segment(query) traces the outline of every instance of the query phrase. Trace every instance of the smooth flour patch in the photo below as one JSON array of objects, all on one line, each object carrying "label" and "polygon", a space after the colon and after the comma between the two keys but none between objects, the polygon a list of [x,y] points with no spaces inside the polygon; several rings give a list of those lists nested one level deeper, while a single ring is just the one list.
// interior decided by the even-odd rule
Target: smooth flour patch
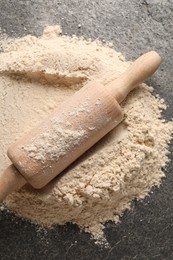
[{"label": "smooth flour patch", "polygon": [[[6,201],[7,206],[18,215],[26,218],[35,223],[50,226],[54,224],[63,224],[67,222],[77,223],[80,227],[91,233],[97,239],[103,239],[103,225],[105,221],[110,220],[117,222],[125,209],[129,208],[133,199],[143,199],[149,192],[154,185],[159,186],[164,173],[162,169],[168,161],[168,146],[173,128],[173,123],[161,119],[161,110],[167,108],[163,100],[152,95],[152,88],[142,84],[134,90],[122,104],[126,117],[124,121],[59,176],[43,189],[37,191],[27,185],[19,191],[9,195]],[[98,79],[103,85],[114,79],[128,67],[129,63],[124,61],[123,57],[109,46],[104,46],[98,41],[88,41],[74,37],[62,36],[59,26],[52,26],[45,29],[42,37],[27,36],[23,38],[15,40],[3,48],[4,52],[0,53],[0,121],[1,125],[0,134],[1,138],[0,173],[11,163],[6,156],[7,147],[18,138],[38,124],[63,101],[90,80]],[[40,151],[39,156],[43,156]],[[32,156],[37,156],[35,152]]]}]

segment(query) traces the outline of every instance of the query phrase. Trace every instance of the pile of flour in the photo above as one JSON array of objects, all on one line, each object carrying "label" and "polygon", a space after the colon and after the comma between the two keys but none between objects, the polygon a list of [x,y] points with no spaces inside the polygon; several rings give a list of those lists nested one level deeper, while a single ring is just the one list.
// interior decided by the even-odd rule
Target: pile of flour
[{"label": "pile of flour", "polygon": [[[28,219],[35,223],[47,226],[69,222],[76,223],[82,228],[89,232],[97,239],[101,239],[103,235],[104,222],[108,220],[118,221],[125,209],[129,208],[133,199],[143,199],[149,192],[154,185],[159,186],[161,179],[164,175],[162,169],[168,161],[168,146],[173,128],[173,123],[161,119],[161,111],[167,108],[163,100],[152,95],[152,88],[142,84],[132,92],[122,104],[126,117],[124,121],[66,170],[44,188],[40,190],[35,190],[28,185],[8,196],[5,204],[18,215]],[[47,27],[41,37],[28,36],[15,40],[3,47],[3,51],[0,55],[0,122],[1,126],[0,131],[1,140],[0,145],[1,150],[0,157],[0,173],[11,163],[6,155],[7,148],[18,138],[38,124],[62,102],[89,81],[96,79],[105,84],[118,77],[130,64],[124,60],[121,54],[116,52],[109,44],[103,46],[99,41],[92,41],[71,37],[63,36],[59,26]]]}]

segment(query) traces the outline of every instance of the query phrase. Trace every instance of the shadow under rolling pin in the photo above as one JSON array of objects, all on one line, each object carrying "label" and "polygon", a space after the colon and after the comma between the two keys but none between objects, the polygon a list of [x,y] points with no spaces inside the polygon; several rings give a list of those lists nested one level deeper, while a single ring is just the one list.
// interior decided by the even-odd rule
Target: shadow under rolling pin
[{"label": "shadow under rolling pin", "polygon": [[3,201],[8,194],[21,188],[27,182],[37,189],[42,188],[92,146],[116,126],[123,120],[123,112],[119,104],[125,99],[128,93],[150,76],[157,70],[161,62],[160,56],[156,52],[152,51],[141,56],[118,78],[105,86],[96,81],[87,84],[59,106],[44,122],[10,147],[7,153],[13,164],[8,167],[0,177],[0,201]]}]

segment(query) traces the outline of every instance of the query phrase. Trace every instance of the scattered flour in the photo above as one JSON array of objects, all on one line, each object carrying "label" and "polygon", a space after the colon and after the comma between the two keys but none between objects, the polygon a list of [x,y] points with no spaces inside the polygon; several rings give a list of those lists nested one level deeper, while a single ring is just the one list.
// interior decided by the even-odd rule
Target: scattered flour
[{"label": "scattered flour", "polygon": [[[88,231],[97,239],[103,239],[103,225],[105,221],[110,220],[117,222],[125,209],[129,208],[133,199],[143,199],[149,192],[154,185],[159,186],[161,179],[164,175],[162,169],[168,161],[168,146],[173,128],[172,122],[166,122],[161,117],[161,110],[166,108],[163,100],[153,96],[151,87],[142,84],[132,92],[122,104],[126,116],[125,120],[72,165],[44,188],[36,191],[27,185],[20,190],[8,196],[6,203],[16,214],[31,220],[32,222],[49,226],[56,224],[63,224],[67,222],[77,223],[80,227]],[[4,52],[0,54],[0,122],[1,126],[0,131],[1,140],[0,145],[1,150],[0,157],[0,173],[10,164],[5,152],[10,144],[39,123],[64,100],[84,85],[88,81],[98,78],[103,85],[114,79],[128,67],[129,63],[125,62],[123,56],[108,46],[104,46],[98,41],[88,41],[74,37],[61,36],[59,26],[46,28],[42,37],[27,36],[23,38],[15,40],[3,48]],[[25,147],[32,156],[38,159],[44,157],[42,148],[33,143],[38,150],[37,154]],[[76,133],[76,142],[80,134],[84,133]],[[59,154],[66,152],[63,147]],[[66,132],[58,133],[64,137]],[[71,132],[70,136],[75,135]]]}]

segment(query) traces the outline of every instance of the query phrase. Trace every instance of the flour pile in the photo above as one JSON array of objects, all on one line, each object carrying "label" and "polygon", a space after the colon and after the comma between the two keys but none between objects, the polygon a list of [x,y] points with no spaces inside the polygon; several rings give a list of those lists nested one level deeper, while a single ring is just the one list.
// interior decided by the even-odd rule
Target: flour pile
[{"label": "flour pile", "polygon": [[[29,219],[33,222],[47,226],[69,222],[76,223],[90,233],[97,239],[101,239],[103,235],[103,225],[105,221],[110,220],[117,222],[125,209],[129,208],[133,199],[143,199],[149,192],[154,185],[158,186],[164,174],[162,169],[168,161],[167,150],[173,128],[173,123],[161,119],[161,110],[166,109],[163,99],[152,95],[152,88],[142,84],[132,92],[122,104],[126,116],[125,120],[71,166],[44,188],[36,191],[27,185],[19,191],[9,195],[6,201],[7,206],[18,215]],[[128,67],[129,63],[125,62],[121,54],[112,49],[110,45],[103,46],[99,41],[88,41],[74,37],[62,36],[59,26],[47,27],[40,38],[29,36],[16,40],[4,47],[0,57],[0,97],[1,101],[0,108],[0,122],[1,126],[0,133],[1,139],[0,146],[1,150],[0,157],[0,173],[10,164],[5,152],[10,144],[39,123],[64,100],[89,81],[97,78],[101,83],[105,84],[116,78]]]}]

